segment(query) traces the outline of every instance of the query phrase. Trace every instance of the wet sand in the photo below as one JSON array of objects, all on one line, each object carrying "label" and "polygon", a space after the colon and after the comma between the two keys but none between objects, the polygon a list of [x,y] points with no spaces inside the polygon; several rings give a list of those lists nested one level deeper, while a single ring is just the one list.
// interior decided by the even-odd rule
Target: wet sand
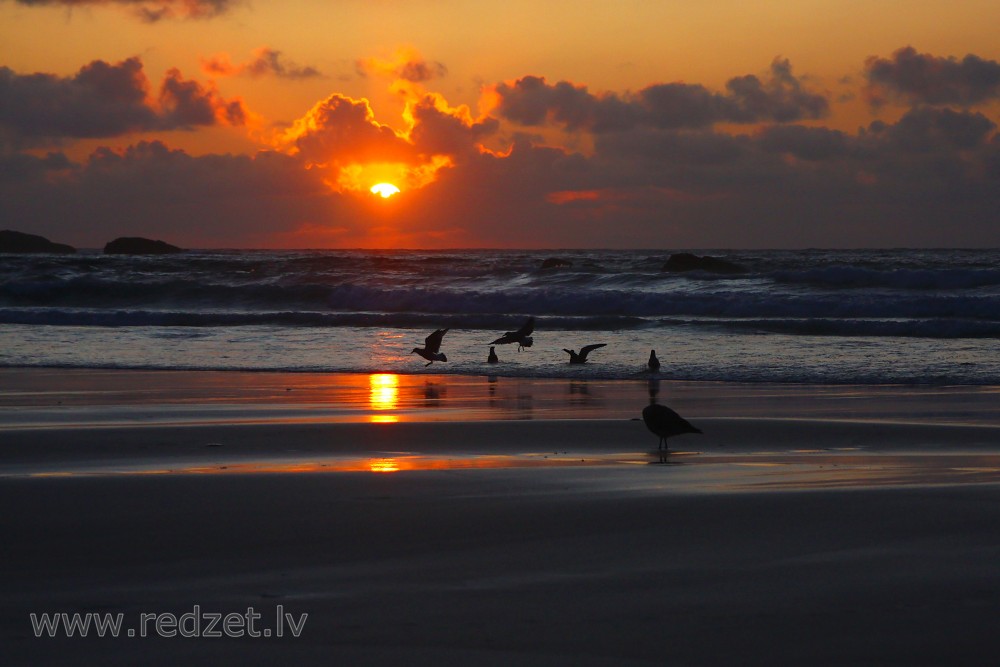
[{"label": "wet sand", "polygon": [[[0,371],[0,503],[5,509],[0,634],[7,664],[175,664],[189,660],[217,664],[488,665],[989,664],[1000,647],[995,622],[1000,616],[1000,427],[993,388],[758,387],[661,383],[658,398],[698,424],[706,435],[677,438],[666,458],[656,453],[656,440],[636,418],[648,398],[646,381],[616,383],[497,379],[491,396],[487,378],[402,376],[374,381],[367,376],[94,372]],[[138,628],[141,614],[189,613],[244,613],[251,606],[272,637],[35,637],[29,615],[45,612],[122,614],[124,630]],[[309,614],[299,636],[273,636],[278,606],[295,620]]]}]

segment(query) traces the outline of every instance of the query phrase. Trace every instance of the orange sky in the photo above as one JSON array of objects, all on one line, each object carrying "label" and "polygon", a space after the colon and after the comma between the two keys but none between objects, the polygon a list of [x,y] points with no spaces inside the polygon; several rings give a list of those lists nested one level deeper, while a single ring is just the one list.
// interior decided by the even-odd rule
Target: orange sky
[{"label": "orange sky", "polygon": [[[501,12],[470,2],[173,0],[0,0],[0,129],[6,177],[0,181],[0,212],[10,227],[91,248],[119,235],[157,236],[191,247],[626,247],[998,245],[1000,234],[991,223],[1000,177],[996,124],[1000,119],[1000,44],[994,36],[1000,9],[996,2],[735,2],[507,2]],[[384,201],[367,192],[378,181],[394,182],[403,192]]]}]

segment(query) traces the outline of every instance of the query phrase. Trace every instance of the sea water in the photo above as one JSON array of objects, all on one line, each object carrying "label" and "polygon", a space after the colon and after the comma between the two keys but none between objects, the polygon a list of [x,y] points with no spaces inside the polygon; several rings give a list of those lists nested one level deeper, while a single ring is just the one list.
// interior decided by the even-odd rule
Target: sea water
[{"label": "sea water", "polygon": [[[509,376],[625,379],[643,376],[651,348],[662,362],[659,377],[678,380],[855,384],[1000,384],[1000,253],[994,250],[912,250],[692,251],[737,263],[745,273],[667,272],[661,269],[672,251],[547,250],[543,251],[233,251],[192,251],[162,256],[105,256],[96,251],[67,255],[0,255],[0,366],[403,373],[453,373]],[[535,317],[534,346],[519,352],[515,345],[497,346],[500,363],[486,364],[490,341],[521,326],[529,316]],[[433,330],[448,328],[442,348],[449,361],[430,365],[413,352]],[[565,350],[605,342],[583,365],[572,365]],[[567,265],[545,270],[542,263],[555,256]]]}]

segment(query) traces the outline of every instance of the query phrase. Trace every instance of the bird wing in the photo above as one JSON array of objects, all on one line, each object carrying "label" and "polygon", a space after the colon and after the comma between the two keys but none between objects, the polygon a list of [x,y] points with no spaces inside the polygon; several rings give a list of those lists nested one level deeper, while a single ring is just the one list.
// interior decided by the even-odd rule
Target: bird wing
[{"label": "bird wing", "polygon": [[442,343],[443,337],[450,329],[439,329],[426,337],[425,342],[425,347],[428,352],[434,353],[438,353]]},{"label": "bird wing", "polygon": [[508,344],[521,341],[525,337],[529,336],[533,332],[535,319],[532,315],[521,328],[515,331],[510,331],[506,332],[499,338],[491,342],[490,345],[503,344]]},{"label": "bird wing", "polygon": [[535,320],[534,316],[530,316],[524,325],[520,329],[512,333],[518,337],[522,337],[529,336],[533,332]]},{"label": "bird wing", "polygon": [[586,357],[591,351],[606,346],[606,344],[602,343],[600,344],[594,344],[585,346],[580,349],[580,356]]}]

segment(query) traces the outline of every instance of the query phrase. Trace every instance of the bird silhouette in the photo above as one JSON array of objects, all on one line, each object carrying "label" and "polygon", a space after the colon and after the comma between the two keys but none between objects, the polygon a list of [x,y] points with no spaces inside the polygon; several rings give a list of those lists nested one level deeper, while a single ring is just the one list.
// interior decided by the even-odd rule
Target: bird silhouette
[{"label": "bird silhouette", "polygon": [[509,331],[505,333],[499,338],[491,342],[490,345],[498,345],[517,343],[519,352],[524,348],[531,347],[533,343],[531,335],[533,331],[535,322],[535,318],[531,315],[522,327],[515,331]]},{"label": "bird silhouette", "polygon": [[669,449],[667,438],[688,433],[702,434],[701,430],[695,427],[673,410],[663,405],[652,403],[643,409],[642,416],[644,423],[651,432],[659,437],[658,449]]},{"label": "bird silhouette", "polygon": [[488,363],[493,364],[498,363],[499,361],[498,357],[495,351],[495,347],[491,346],[490,349],[487,361]]},{"label": "bird silhouette", "polygon": [[438,329],[425,338],[425,348],[413,348],[411,354],[415,353],[428,360],[428,362],[425,367],[436,361],[446,362],[447,358],[445,354],[440,352],[443,337],[450,329]]},{"label": "bird silhouette", "polygon": [[588,345],[581,348],[579,353],[565,348],[562,350],[570,354],[570,364],[581,364],[585,363],[590,352],[596,349],[606,346],[605,343]]},{"label": "bird silhouette", "polygon": [[655,350],[651,350],[650,353],[649,359],[647,363],[648,367],[651,371],[655,372],[659,370],[661,365],[656,355]]}]

